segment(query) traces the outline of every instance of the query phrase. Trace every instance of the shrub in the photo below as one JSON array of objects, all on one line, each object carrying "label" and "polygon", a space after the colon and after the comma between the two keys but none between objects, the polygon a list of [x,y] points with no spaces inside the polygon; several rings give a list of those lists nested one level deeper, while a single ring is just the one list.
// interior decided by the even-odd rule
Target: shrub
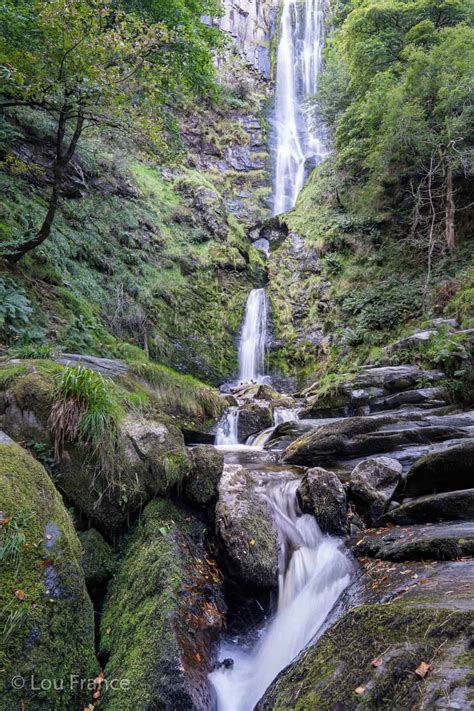
[{"label": "shrub", "polygon": [[33,311],[31,303],[24,291],[13,279],[7,276],[0,276],[0,335],[8,344],[17,340],[29,323],[32,311]]}]

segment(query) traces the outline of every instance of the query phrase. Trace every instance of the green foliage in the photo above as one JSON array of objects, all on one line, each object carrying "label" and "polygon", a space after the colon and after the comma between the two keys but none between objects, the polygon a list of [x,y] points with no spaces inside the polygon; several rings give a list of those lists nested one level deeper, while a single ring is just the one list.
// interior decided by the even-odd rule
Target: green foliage
[{"label": "green foliage", "polygon": [[27,343],[11,349],[11,355],[16,358],[23,359],[42,359],[40,360],[53,359],[57,355],[57,351],[52,345],[39,343]]},{"label": "green foliage", "polygon": [[119,423],[123,413],[112,382],[99,373],[81,366],[73,367],[69,366],[57,377],[54,394],[54,402],[49,420],[50,427],[55,439],[56,451],[60,454],[65,442],[80,442],[99,462],[102,470],[106,472],[113,468],[116,461],[119,444]]},{"label": "green foliage", "polygon": [[30,301],[21,287],[16,283],[14,279],[8,276],[0,276],[0,338],[10,343],[18,339],[31,320],[32,306]]}]

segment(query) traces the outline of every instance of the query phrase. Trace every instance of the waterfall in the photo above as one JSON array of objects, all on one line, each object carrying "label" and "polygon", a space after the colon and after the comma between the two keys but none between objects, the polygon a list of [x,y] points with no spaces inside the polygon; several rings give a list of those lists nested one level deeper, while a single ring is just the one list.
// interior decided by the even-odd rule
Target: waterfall
[{"label": "waterfall", "polygon": [[250,292],[247,301],[245,315],[239,349],[239,381],[244,382],[252,380],[263,383],[265,368],[265,353],[267,318],[268,307],[265,289],[255,289]]},{"label": "waterfall", "polygon": [[275,408],[273,416],[274,422],[275,427],[282,423],[289,422],[293,422],[298,421],[298,409],[294,408]]},{"label": "waterfall", "polygon": [[238,444],[238,416],[239,412],[237,407],[232,407],[226,412],[218,425],[215,440],[215,444],[218,445],[225,446]]},{"label": "waterfall", "polygon": [[322,65],[322,49],[324,42],[324,24],[322,8],[323,0],[284,0],[281,19],[279,44],[277,54],[274,126],[275,149],[274,214],[278,215],[292,208],[304,183],[306,163],[315,165],[325,157],[324,128],[317,119],[311,101],[318,88],[318,80]]},{"label": "waterfall", "polygon": [[259,640],[252,649],[231,641],[221,644],[219,658],[232,658],[234,662],[232,669],[222,667],[211,674],[210,678],[216,692],[219,711],[251,711],[275,677],[317,634],[338,598],[350,582],[351,566],[349,558],[341,551],[338,539],[322,534],[314,518],[299,511],[296,496],[299,480],[276,480],[262,483],[257,493],[265,498],[272,511],[279,535],[279,588],[278,609],[266,628],[261,632]]}]

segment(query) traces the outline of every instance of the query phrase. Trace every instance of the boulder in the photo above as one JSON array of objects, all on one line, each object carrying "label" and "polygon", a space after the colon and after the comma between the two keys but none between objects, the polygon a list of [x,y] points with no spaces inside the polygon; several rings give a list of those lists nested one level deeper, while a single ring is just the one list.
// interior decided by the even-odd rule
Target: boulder
[{"label": "boulder", "polygon": [[[1,625],[4,636],[1,658],[0,691],[2,709],[61,709],[84,708],[90,702],[90,690],[69,683],[70,678],[93,679],[98,671],[95,657],[93,607],[87,592],[81,564],[81,546],[68,513],[49,476],[41,465],[16,444],[0,444],[0,509],[2,547],[3,551],[0,578]],[[64,680],[63,688],[32,689],[32,677],[36,684],[43,679]],[[11,679],[22,676],[25,681],[25,686],[17,690],[11,683]]]},{"label": "boulder", "polygon": [[428,454],[417,461],[408,472],[405,493],[405,497],[411,497],[443,492],[471,488],[474,484],[474,441],[470,440],[453,447]]},{"label": "boulder", "polygon": [[402,465],[396,460],[386,457],[381,457],[374,459],[368,459],[358,464],[351,474],[349,490],[351,497],[355,502],[358,510],[370,524],[377,520],[385,511],[397,488],[402,474]]},{"label": "boulder", "polygon": [[450,520],[469,520],[474,518],[474,488],[419,497],[407,502],[385,514],[379,521],[380,525],[388,523],[393,523],[402,525]]},{"label": "boulder", "polygon": [[205,526],[166,500],[154,500],[147,505],[126,547],[124,559],[110,586],[101,623],[101,652],[109,657],[106,669],[107,679],[129,679],[127,686],[108,687],[101,696],[100,707],[106,711],[121,709],[159,709],[165,711],[201,709],[205,711],[214,708],[207,676],[216,661],[215,653],[219,636],[225,625],[225,609],[219,572],[203,546]]},{"label": "boulder", "polygon": [[248,402],[239,408],[238,425],[238,438],[240,442],[245,442],[248,437],[272,426],[273,421],[271,408],[267,404],[263,404],[255,402]]},{"label": "boulder", "polygon": [[14,382],[12,386],[5,394],[3,425],[5,432],[16,441],[26,441],[33,440],[51,444],[52,440],[48,428],[48,421],[51,409],[53,390],[51,380],[41,373],[33,370]]},{"label": "boulder", "polygon": [[189,473],[185,481],[184,492],[186,497],[190,502],[199,506],[205,506],[211,503],[217,499],[218,491],[218,485],[223,471],[224,463],[224,457],[222,453],[211,445],[198,445],[190,451],[191,464]]},{"label": "boulder", "polygon": [[230,576],[240,583],[257,588],[272,588],[278,585],[278,541],[277,530],[270,509],[264,500],[259,498],[254,489],[255,483],[248,471],[237,465],[226,465],[219,486],[219,497],[216,509],[216,524],[217,534],[222,553],[222,560]]},{"label": "boulder", "polygon": [[298,494],[302,510],[315,516],[319,526],[323,532],[341,536],[347,532],[347,523],[346,519],[347,505],[345,490],[338,477],[333,473],[321,468],[308,469],[298,489]]},{"label": "boulder", "polygon": [[81,559],[81,563],[84,573],[86,583],[89,589],[95,589],[104,586],[112,576],[116,569],[117,565],[117,560],[112,547],[108,544],[100,533],[96,529],[92,528],[78,534],[83,550]]},{"label": "boulder", "polygon": [[172,487],[180,484],[189,470],[189,460],[182,433],[168,418],[150,420],[140,417],[133,417],[121,422],[121,449],[109,472],[97,471],[94,461],[86,457],[83,449],[75,445],[66,445],[58,469],[57,485],[67,497],[96,525],[105,532],[122,528],[131,514],[155,496],[166,494]]},{"label": "boulder", "polygon": [[452,522],[423,525],[416,525],[408,527],[394,527],[384,532],[365,533],[353,546],[354,555],[374,557],[384,560],[400,561],[419,560],[456,560],[464,556],[474,556],[474,522],[468,522]]}]

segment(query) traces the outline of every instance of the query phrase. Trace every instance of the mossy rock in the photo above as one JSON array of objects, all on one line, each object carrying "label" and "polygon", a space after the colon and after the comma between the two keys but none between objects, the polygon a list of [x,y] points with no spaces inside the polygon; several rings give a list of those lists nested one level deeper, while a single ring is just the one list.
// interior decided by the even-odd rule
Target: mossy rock
[{"label": "mossy rock", "polygon": [[406,486],[404,493],[405,497],[419,496],[468,488],[472,487],[474,479],[473,475],[474,469],[474,442],[469,441],[439,452],[429,453],[417,461],[408,472]]},{"label": "mossy rock", "polygon": [[39,441],[43,443],[52,443],[48,428],[48,421],[53,399],[53,382],[51,377],[33,368],[32,370],[15,379],[5,392],[4,430],[16,441]]},{"label": "mossy rock", "polygon": [[[332,711],[339,709],[346,711],[361,710],[433,708],[447,696],[458,704],[452,708],[470,708],[470,690],[473,655],[468,639],[474,630],[474,613],[470,611],[411,607],[398,602],[391,604],[365,605],[348,612],[327,630],[317,643],[303,654],[277,677],[257,706],[258,711],[276,711],[285,709]],[[418,677],[415,671],[422,661],[433,666],[424,680]]]},{"label": "mossy rock", "polygon": [[78,534],[83,550],[81,560],[87,586],[93,588],[104,585],[110,578],[116,570],[117,564],[117,560],[112,547],[108,544],[100,533],[96,529],[92,528]]},{"label": "mossy rock", "polygon": [[210,445],[200,445],[193,448],[190,453],[191,461],[191,468],[185,483],[185,496],[192,503],[202,507],[212,503],[217,499],[218,491],[218,485],[223,471],[224,463],[224,457],[221,451]]},{"label": "mossy rock", "polygon": [[[83,708],[90,700],[90,691],[70,682],[71,677],[86,680],[93,679],[97,670],[94,649],[94,622],[92,605],[85,586],[84,575],[80,564],[81,546],[63,502],[43,467],[15,443],[0,445],[0,481],[2,558],[0,596],[4,642],[0,658],[0,708],[6,711],[22,707],[44,711],[62,711],[67,708]],[[63,681],[63,689],[34,689],[42,679]],[[25,679],[25,686],[17,691],[10,680],[19,675]]]},{"label": "mossy rock", "polygon": [[101,624],[101,650],[110,657],[105,670],[107,679],[129,680],[128,688],[109,688],[101,700],[101,707],[106,711],[135,711],[141,709],[172,711],[179,709],[212,709],[207,676],[214,662],[215,645],[224,623],[225,607],[221,592],[221,578],[214,563],[203,548],[204,525],[166,500],[154,500],[148,504],[126,549],[125,557],[111,585]]}]

